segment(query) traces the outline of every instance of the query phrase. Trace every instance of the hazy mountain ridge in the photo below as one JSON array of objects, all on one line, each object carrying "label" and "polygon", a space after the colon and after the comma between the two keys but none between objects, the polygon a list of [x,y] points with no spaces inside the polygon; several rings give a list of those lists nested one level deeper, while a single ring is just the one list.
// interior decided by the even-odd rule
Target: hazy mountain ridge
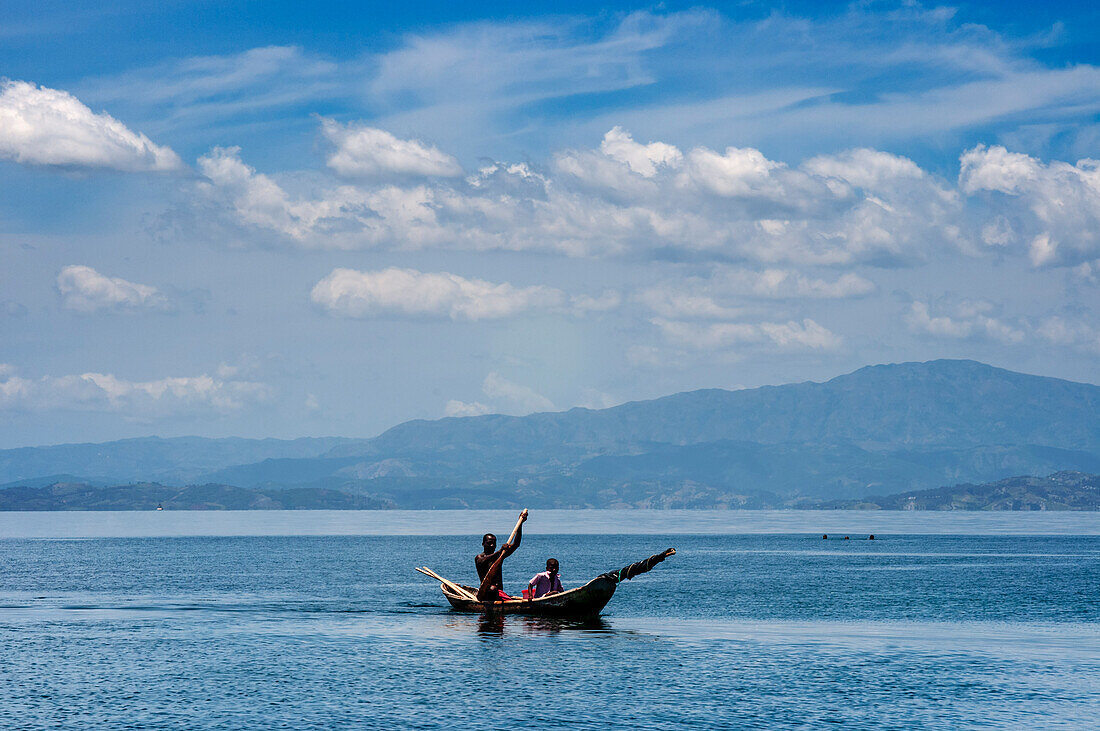
[{"label": "hazy mountain ridge", "polygon": [[68,444],[0,450],[0,481],[7,483],[49,475],[62,474],[79,475],[101,481],[150,480],[187,481],[200,474],[225,467],[259,461],[270,457],[305,458],[319,456],[342,444],[363,441],[339,437],[301,438],[293,440],[189,437],[163,438],[154,436],[101,443]]},{"label": "hazy mountain ridge", "polygon": [[0,491],[0,511],[127,510],[154,510],[160,507],[169,510],[366,509],[394,508],[393,503],[326,489],[294,489],[270,493],[228,485],[211,484],[177,487],[148,483],[100,487],[79,483],[59,483],[44,487],[14,487]]},{"label": "hazy mountain ridge", "polygon": [[1019,476],[984,484],[962,484],[934,489],[847,501],[833,501],[814,506],[821,509],[922,510],[1100,510],[1100,475],[1069,471],[1062,471],[1043,477]]},{"label": "hazy mountain ridge", "polygon": [[[933,361],[867,367],[822,383],[809,382],[739,391],[701,390],[599,410],[578,409],[518,417],[498,415],[405,422],[372,439],[232,440],[130,440],[99,445],[71,445],[0,452],[0,480],[17,473],[43,487],[42,475],[66,474],[65,481],[120,483],[146,481],[175,484],[218,483],[270,492],[294,488],[329,489],[409,507],[434,506],[504,507],[526,501],[533,507],[600,506],[690,507],[761,505],[801,498],[832,500],[933,488],[946,484],[993,481],[1018,474],[1048,474],[1062,470],[1100,473],[1100,387],[1008,371],[972,361]],[[246,453],[259,459],[236,459]]]},{"label": "hazy mountain ridge", "polygon": [[755,509],[890,510],[1027,510],[1100,511],[1100,475],[1062,470],[1046,477],[1020,476],[985,484],[967,484],[850,500],[823,501],[804,498],[786,499],[769,492],[739,493],[718,490],[686,480],[674,484],[648,483],[649,490],[630,494],[611,487],[591,493],[562,482],[528,482],[519,486],[491,483],[475,485],[444,484],[422,481],[399,481],[389,485],[400,500],[385,494],[364,495],[322,487],[259,490],[220,484],[210,484],[176,487],[147,483],[103,487],[84,484],[60,483],[44,487],[16,487],[0,491],[0,511],[154,510],[159,507],[168,510],[391,509],[450,509],[514,507],[550,508]]},{"label": "hazy mountain ridge", "polygon": [[[1100,387],[1010,371],[971,361],[939,361],[869,366],[822,383],[810,382],[735,391],[715,389],[686,392],[648,401],[632,402],[601,410],[578,409],[518,417],[496,415],[409,422],[394,427],[373,440],[362,454],[407,453],[453,447],[491,452],[501,447],[544,449],[546,444],[592,449],[651,443],[688,444],[728,440],[764,443],[847,442],[873,447],[882,445],[955,448],[996,444],[1031,444],[1100,452]],[[354,446],[336,448],[329,456],[351,456]]]}]

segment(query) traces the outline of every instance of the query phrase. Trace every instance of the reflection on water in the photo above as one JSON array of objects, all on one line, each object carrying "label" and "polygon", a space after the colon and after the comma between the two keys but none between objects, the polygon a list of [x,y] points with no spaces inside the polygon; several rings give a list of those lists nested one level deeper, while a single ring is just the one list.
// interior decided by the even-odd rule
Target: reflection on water
[{"label": "reflection on water", "polygon": [[486,613],[478,615],[477,630],[479,635],[501,637],[506,634],[526,636],[543,635],[553,635],[563,632],[611,632],[613,627],[604,619],[599,617],[582,620],[571,620],[549,617],[541,617],[513,614]]}]

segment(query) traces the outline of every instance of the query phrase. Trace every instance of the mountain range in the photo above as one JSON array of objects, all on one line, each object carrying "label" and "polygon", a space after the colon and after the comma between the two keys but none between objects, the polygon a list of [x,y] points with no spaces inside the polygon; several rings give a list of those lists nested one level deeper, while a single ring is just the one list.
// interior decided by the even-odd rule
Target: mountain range
[{"label": "mountain range", "polygon": [[0,487],[42,487],[56,483],[106,485],[130,482],[193,485],[210,483],[259,490],[269,497],[282,490],[323,489],[358,496],[373,505],[403,507],[754,507],[798,500],[848,500],[872,495],[937,488],[948,484],[990,482],[1021,474],[1049,474],[1063,470],[1100,473],[1100,387],[1009,371],[972,361],[942,360],[866,367],[822,383],[810,382],[741,390],[699,390],[597,410],[581,408],[519,417],[496,415],[405,422],[372,439],[319,438],[288,441],[232,439],[135,439],[100,444],[66,445],[0,451]]},{"label": "mountain range", "polygon": [[1068,471],[1061,471],[1045,477],[1020,476],[983,484],[963,484],[933,489],[846,501],[831,501],[805,506],[820,509],[907,510],[936,510],[940,511],[973,510],[1100,510],[1100,475]]}]

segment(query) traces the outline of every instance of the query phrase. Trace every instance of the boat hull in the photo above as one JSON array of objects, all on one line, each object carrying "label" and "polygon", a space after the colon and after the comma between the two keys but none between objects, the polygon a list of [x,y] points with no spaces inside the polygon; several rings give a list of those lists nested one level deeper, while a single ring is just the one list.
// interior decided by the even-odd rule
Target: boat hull
[{"label": "boat hull", "polygon": [[[617,583],[614,579],[606,576],[600,576],[581,587],[556,594],[530,600],[516,599],[504,601],[486,602],[473,601],[463,597],[441,583],[441,588],[452,608],[460,612],[475,613],[494,613],[557,617],[578,619],[597,616],[614,595]],[[476,594],[476,587],[463,587]]]}]

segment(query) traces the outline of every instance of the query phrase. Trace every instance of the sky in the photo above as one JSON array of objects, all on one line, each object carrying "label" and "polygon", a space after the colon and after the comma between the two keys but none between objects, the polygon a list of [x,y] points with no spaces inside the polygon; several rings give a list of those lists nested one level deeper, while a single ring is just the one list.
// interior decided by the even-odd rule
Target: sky
[{"label": "sky", "polygon": [[195,2],[101,3],[8,0],[0,9],[0,448],[145,436],[371,436],[407,419],[594,408],[700,388],[741,388],[829,378],[875,363],[967,357],[1018,371],[1097,383],[1100,342],[1100,8],[1090,3],[920,5],[915,3],[551,4]]}]

